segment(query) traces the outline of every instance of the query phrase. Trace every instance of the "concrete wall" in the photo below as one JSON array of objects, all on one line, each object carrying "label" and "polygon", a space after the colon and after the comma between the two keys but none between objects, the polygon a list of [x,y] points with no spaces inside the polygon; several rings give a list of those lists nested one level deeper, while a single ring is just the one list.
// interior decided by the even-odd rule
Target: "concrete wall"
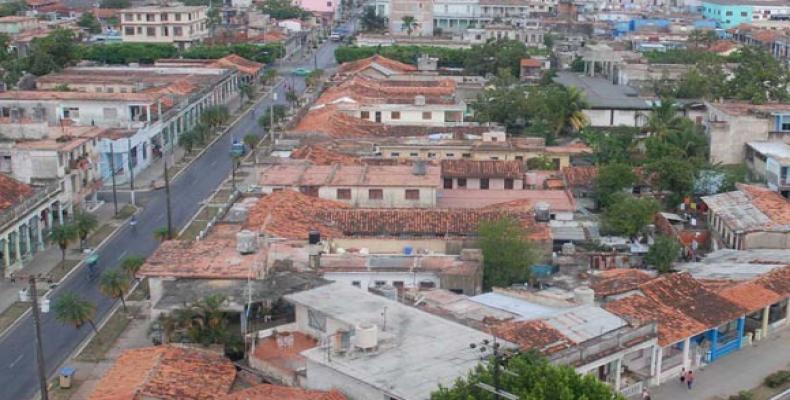
[{"label": "concrete wall", "polygon": [[[489,190],[505,190],[505,179],[501,178],[489,178]],[[473,189],[480,190],[480,178],[466,178],[466,189]],[[513,189],[518,190],[523,189],[523,180],[519,179],[513,179]],[[453,189],[459,189],[458,178],[453,178]]]},{"label": "concrete wall", "polygon": [[431,282],[435,287],[447,289],[441,286],[441,281],[438,275],[431,272],[421,272],[417,273],[407,272],[330,272],[322,274],[324,278],[332,281],[341,282],[351,285],[353,281],[358,281],[363,289],[369,287],[376,286],[376,281],[382,281],[389,285],[393,285],[393,282],[402,282],[405,288],[419,288],[421,282]]},{"label": "concrete wall", "polygon": [[411,246],[413,250],[423,249],[437,253],[452,254],[459,254],[461,247],[460,243],[456,252],[447,251],[452,247],[447,240],[441,238],[409,239],[362,237],[360,238],[338,238],[332,239],[332,243],[335,248],[355,248],[359,249],[364,248],[368,249],[371,254],[402,254],[405,246]]},{"label": "concrete wall", "polygon": [[756,232],[743,235],[742,244],[742,250],[755,249],[790,249],[790,233],[774,232]]},{"label": "concrete wall", "polygon": [[585,109],[583,111],[590,121],[590,126],[595,127],[605,127],[628,126],[632,127],[636,126],[640,127],[644,125],[649,111],[637,110],[603,109]]},{"label": "concrete wall", "polygon": [[[332,187],[319,187],[319,197],[325,199],[341,201],[356,207],[367,208],[430,208],[436,206],[436,187],[375,187],[371,186],[355,187]],[[350,189],[351,193],[351,200],[337,199],[337,193],[338,189]],[[383,193],[383,198],[379,200],[369,198],[369,189],[381,189]],[[406,189],[411,190],[419,190],[419,199],[415,200],[410,200],[405,198]]]},{"label": "concrete wall", "polygon": [[[405,106],[398,110],[392,110],[391,107],[384,109],[372,107],[361,111],[347,111],[348,114],[357,118],[365,119],[376,122],[376,113],[380,111],[380,122],[384,124],[393,125],[443,126],[446,126],[446,113],[453,113],[451,112],[462,113],[465,107],[451,105],[444,109],[429,109],[425,106],[422,110],[420,106]],[[393,118],[393,113],[400,113],[399,119]],[[363,118],[362,112],[368,112],[367,118]],[[424,113],[431,113],[425,116]],[[463,122],[461,119],[456,122]]]},{"label": "concrete wall", "polygon": [[708,114],[705,122],[708,135],[710,139],[710,158],[712,163],[735,164],[744,162],[746,142],[765,140],[769,138],[769,133],[773,128],[774,120],[767,118],[759,118],[753,115],[741,115],[735,116],[724,113],[718,110],[713,105],[708,107]]}]

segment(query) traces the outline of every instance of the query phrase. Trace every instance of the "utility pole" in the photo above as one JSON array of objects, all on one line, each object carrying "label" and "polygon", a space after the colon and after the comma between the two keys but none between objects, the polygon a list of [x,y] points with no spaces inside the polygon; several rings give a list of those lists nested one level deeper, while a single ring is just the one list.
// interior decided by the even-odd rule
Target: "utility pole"
[{"label": "utility pole", "polygon": [[484,354],[488,351],[488,347],[490,347],[494,365],[493,364],[492,380],[493,386],[487,384],[483,382],[476,383],[476,386],[495,395],[498,398],[502,398],[508,400],[519,400],[518,396],[515,395],[504,390],[500,387],[500,362],[501,358],[500,345],[497,341],[496,335],[491,343],[488,339],[484,339],[481,343],[470,343],[470,348],[474,349],[480,346],[480,351]]},{"label": "utility pole", "polygon": [[317,48],[314,54],[314,70],[316,70],[318,69],[317,60],[317,55],[320,48]]},{"label": "utility pole", "polygon": [[114,154],[114,150],[113,141],[110,141],[110,165],[111,169],[112,189],[113,196],[114,210],[115,215],[119,214],[118,213],[118,209],[117,196],[115,170]]},{"label": "utility pole", "polygon": [[135,205],[135,199],[134,176],[134,172],[132,163],[131,150],[131,138],[128,138],[128,142],[127,146],[129,155],[128,160],[130,175],[130,204]]},{"label": "utility pole", "polygon": [[274,104],[277,100],[277,97],[276,86],[272,95],[272,100],[270,103],[270,133],[269,131],[271,143],[272,142],[273,143],[275,139],[274,136],[274,115],[273,110]]},{"label": "utility pole", "polygon": [[32,312],[34,321],[36,345],[37,370],[39,378],[41,396],[41,400],[48,400],[48,392],[42,341],[41,330],[40,312],[38,303],[37,294],[36,281],[35,276],[31,275],[29,278],[29,289],[32,302]]},{"label": "utility pole", "polygon": [[167,155],[163,155],[164,165],[164,179],[165,183],[166,203],[167,227],[167,235],[168,239],[172,239],[173,236],[172,229],[171,204],[169,178],[167,162]]}]

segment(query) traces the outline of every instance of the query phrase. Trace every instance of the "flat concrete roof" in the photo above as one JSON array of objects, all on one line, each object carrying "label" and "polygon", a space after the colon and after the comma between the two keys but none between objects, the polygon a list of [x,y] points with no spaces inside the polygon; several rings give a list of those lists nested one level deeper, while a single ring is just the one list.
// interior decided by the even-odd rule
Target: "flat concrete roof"
[{"label": "flat concrete roof", "polygon": [[[335,283],[309,290],[284,296],[287,301],[323,313],[329,318],[341,321],[351,326],[362,324],[376,324],[379,328],[377,350],[370,352],[352,351],[344,355],[333,355],[328,359],[326,350],[319,347],[301,352],[307,359],[372,386],[394,397],[406,399],[428,399],[438,385],[451,386],[457,378],[463,377],[480,362],[480,351],[469,347],[469,343],[478,343],[492,337],[487,334],[345,284]],[[502,342],[506,346],[515,346],[508,342]]]},{"label": "flat concrete roof", "polygon": [[775,269],[790,265],[790,249],[786,250],[763,249],[741,250],[724,249],[710,253],[699,262],[682,264],[676,267],[677,271],[688,272],[696,279],[750,280],[767,273]]},{"label": "flat concrete roof", "polygon": [[773,157],[782,161],[790,161],[790,145],[783,142],[773,142],[757,141],[755,142],[748,142],[747,144],[756,151],[764,155]]},{"label": "flat concrete roof", "polygon": [[554,82],[567,87],[575,87],[584,92],[586,101],[591,109],[609,109],[650,110],[653,106],[653,100],[644,98],[637,97],[638,92],[634,89],[623,85],[614,85],[606,79],[586,76],[573,72],[557,72]]}]

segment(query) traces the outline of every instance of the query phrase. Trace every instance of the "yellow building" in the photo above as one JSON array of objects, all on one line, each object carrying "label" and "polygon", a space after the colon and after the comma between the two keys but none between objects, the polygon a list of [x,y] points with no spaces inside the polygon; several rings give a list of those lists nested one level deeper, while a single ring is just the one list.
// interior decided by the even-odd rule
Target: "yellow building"
[{"label": "yellow building", "polygon": [[208,7],[204,6],[146,6],[126,9],[123,10],[121,21],[122,41],[127,42],[156,43],[170,43],[175,45],[180,49],[184,49],[201,42],[208,37],[207,15]]}]

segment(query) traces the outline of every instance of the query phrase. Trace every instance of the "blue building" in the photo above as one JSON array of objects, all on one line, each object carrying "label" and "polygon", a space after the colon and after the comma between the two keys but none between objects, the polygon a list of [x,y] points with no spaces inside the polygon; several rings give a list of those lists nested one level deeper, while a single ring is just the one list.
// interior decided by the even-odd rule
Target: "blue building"
[{"label": "blue building", "polygon": [[726,29],[735,27],[742,23],[750,23],[753,19],[753,1],[745,0],[705,0],[702,4],[702,14],[705,19],[715,20],[719,27]]}]

